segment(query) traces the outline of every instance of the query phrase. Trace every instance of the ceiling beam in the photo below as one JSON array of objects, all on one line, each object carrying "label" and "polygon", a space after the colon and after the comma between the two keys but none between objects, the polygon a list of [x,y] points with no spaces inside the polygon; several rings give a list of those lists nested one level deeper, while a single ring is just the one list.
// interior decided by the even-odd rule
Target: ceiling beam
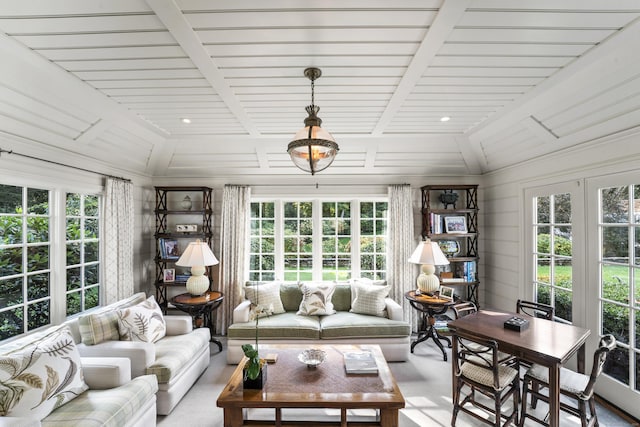
[{"label": "ceiling beam", "polygon": [[446,39],[465,12],[471,0],[449,0],[444,2],[438,12],[425,37],[418,48],[406,71],[372,133],[374,135],[382,134],[422,76],[444,43]]},{"label": "ceiling beam", "polygon": [[146,0],[147,3],[210,84],[219,95],[223,101],[251,136],[258,136],[259,133],[230,87],[225,80],[223,75],[182,13],[180,9],[173,0]]}]

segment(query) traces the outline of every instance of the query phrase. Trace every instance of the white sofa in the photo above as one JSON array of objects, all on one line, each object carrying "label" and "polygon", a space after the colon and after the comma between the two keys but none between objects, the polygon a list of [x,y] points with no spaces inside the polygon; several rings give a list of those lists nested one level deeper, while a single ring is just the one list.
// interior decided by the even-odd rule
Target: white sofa
[{"label": "white sofa", "polygon": [[[63,405],[55,409],[42,419],[32,413],[14,416],[10,413],[6,416],[0,416],[0,427],[73,427],[147,427],[156,425],[156,395],[158,384],[155,375],[145,375],[132,379],[130,359],[126,358],[93,357],[87,358],[77,356],[80,361],[79,369],[88,389]],[[0,357],[9,357],[46,339],[53,333],[65,327],[55,326],[40,332],[28,335],[0,346]],[[53,375],[61,380],[68,371],[62,370]],[[21,381],[17,378],[13,380],[14,385],[21,386]]]},{"label": "white sofa", "polygon": [[[352,285],[338,284],[335,288],[332,299],[336,314],[319,316],[296,315],[303,297],[300,287],[296,284],[280,284],[280,296],[285,312],[268,316],[259,319],[258,330],[260,343],[271,344],[378,344],[387,362],[407,361],[409,357],[410,341],[410,326],[403,318],[403,308],[391,298],[384,298],[384,316],[377,316],[351,312],[353,300]],[[233,320],[227,331],[227,364],[237,364],[243,358],[242,345],[255,343],[256,322],[250,319],[251,301],[245,300],[234,309]],[[384,285],[384,282],[378,282],[372,286]]]},{"label": "white sofa", "polygon": [[[158,381],[157,404],[157,414],[166,415],[170,413],[210,364],[210,328],[201,328],[193,329],[191,316],[185,315],[168,315],[164,317],[166,325],[166,335],[155,343],[132,341],[109,340],[95,344],[82,342],[81,329],[88,319],[80,317],[66,322],[70,326],[78,345],[79,352],[84,357],[126,357],[131,361],[131,378],[154,373]],[[145,300],[147,296],[142,292],[125,299],[91,312],[90,316],[99,316],[107,312],[131,306]]]}]

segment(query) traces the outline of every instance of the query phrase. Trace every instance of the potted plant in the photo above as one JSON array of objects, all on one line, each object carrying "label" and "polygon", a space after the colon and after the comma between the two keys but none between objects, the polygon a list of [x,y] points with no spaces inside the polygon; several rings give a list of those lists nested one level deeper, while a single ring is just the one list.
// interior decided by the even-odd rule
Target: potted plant
[{"label": "potted plant", "polygon": [[[269,315],[269,308],[256,304],[254,312],[256,325],[255,330],[255,346],[250,344],[245,344],[241,347],[244,354],[248,359],[244,366],[243,373],[243,389],[261,389],[266,382],[267,374],[266,361],[260,358],[258,348],[259,336],[258,332],[259,318],[262,315]],[[271,311],[274,311],[271,306]]]}]

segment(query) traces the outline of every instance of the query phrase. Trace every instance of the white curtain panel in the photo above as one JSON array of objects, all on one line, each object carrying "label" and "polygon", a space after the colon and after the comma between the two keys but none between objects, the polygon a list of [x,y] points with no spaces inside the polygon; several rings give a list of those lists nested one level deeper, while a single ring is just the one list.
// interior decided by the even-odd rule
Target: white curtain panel
[{"label": "white curtain panel", "polygon": [[216,313],[216,334],[226,334],[227,327],[232,323],[233,310],[243,299],[242,289],[246,276],[245,271],[250,213],[250,187],[234,185],[225,185],[223,192],[220,234],[220,291],[225,295],[223,303]]},{"label": "white curtain panel", "polygon": [[415,289],[415,283],[416,277],[415,266],[407,261],[415,248],[413,212],[412,207],[412,192],[409,184],[402,185],[392,185],[388,187],[389,206],[388,215],[388,227],[389,239],[387,259],[387,281],[391,286],[390,297],[402,305],[405,318],[410,324],[413,331],[417,330],[418,317],[414,310],[404,296],[405,292]]},{"label": "white curtain panel", "polygon": [[106,182],[104,202],[104,234],[102,238],[104,245],[103,294],[105,299],[101,305],[110,304],[134,294],[133,261],[134,239],[134,208],[133,183],[119,179],[107,178]]}]

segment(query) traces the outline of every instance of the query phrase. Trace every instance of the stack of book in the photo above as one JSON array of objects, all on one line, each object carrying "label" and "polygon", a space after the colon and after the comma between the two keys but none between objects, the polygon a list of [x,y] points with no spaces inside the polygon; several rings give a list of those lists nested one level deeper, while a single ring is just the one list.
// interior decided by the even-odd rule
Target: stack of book
[{"label": "stack of book", "polygon": [[347,374],[377,374],[378,370],[375,358],[370,351],[363,351],[359,352],[346,352],[343,354],[344,358],[345,367]]}]

